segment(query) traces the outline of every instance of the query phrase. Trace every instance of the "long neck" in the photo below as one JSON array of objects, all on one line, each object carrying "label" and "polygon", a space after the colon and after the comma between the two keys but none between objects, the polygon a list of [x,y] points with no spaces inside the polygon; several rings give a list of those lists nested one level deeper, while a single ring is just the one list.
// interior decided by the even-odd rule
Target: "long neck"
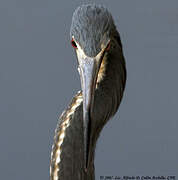
[{"label": "long neck", "polygon": [[99,135],[103,127],[110,117],[114,115],[117,110],[121,100],[124,91],[126,74],[125,67],[124,59],[122,54],[122,50],[118,44],[118,48],[115,48],[112,53],[108,54],[106,66],[105,70],[105,74],[102,79],[98,84],[97,88],[95,92],[94,105],[93,118],[91,124],[91,147],[90,152],[89,167],[87,172],[84,171],[83,132],[83,123],[82,119],[83,115],[82,106],[82,94],[78,93],[73,99],[71,103],[65,112],[61,116],[57,127],[55,132],[54,143],[51,156],[51,161],[50,176],[51,180],[94,180],[94,154],[96,142]]}]

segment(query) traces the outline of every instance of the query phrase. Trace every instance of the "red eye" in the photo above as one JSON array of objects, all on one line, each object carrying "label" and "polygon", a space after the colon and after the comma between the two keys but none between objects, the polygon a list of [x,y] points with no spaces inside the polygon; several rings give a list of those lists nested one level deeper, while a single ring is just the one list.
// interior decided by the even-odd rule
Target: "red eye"
[{"label": "red eye", "polygon": [[108,51],[110,48],[111,47],[110,42],[109,42],[105,50]]},{"label": "red eye", "polygon": [[75,48],[77,48],[77,45],[73,39],[71,41],[71,45]]}]

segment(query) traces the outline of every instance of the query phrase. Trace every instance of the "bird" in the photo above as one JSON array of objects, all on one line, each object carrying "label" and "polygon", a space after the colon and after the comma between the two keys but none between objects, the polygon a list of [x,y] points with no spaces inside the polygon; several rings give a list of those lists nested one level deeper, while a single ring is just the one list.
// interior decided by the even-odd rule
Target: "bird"
[{"label": "bird", "polygon": [[50,170],[50,180],[95,180],[95,172],[94,161],[96,144],[101,131],[110,118],[111,119],[117,111],[123,97],[126,81],[126,65],[120,35],[117,29],[112,16],[108,9],[104,5],[88,4],[82,4],[73,12],[72,22],[70,30],[70,39],[76,55],[81,84],[81,90],[73,98],[71,102],[59,118],[55,132],[51,155]]}]

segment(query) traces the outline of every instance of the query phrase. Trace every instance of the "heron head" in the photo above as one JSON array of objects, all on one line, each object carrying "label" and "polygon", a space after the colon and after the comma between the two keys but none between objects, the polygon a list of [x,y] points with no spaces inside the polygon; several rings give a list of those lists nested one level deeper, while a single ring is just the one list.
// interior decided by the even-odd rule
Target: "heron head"
[{"label": "heron head", "polygon": [[73,15],[70,33],[71,39],[72,40],[76,43],[76,45],[81,47],[86,56],[91,57],[95,57],[101,50],[107,46],[110,40],[110,37],[113,29],[115,29],[115,26],[111,15],[105,7],[98,5],[92,4],[88,4],[90,5],[83,5],[77,8],[74,13]]},{"label": "heron head", "polygon": [[110,49],[111,37],[113,30],[115,30],[115,26],[111,15],[106,8],[102,6],[92,5],[82,5],[76,9],[73,15],[71,29],[70,33],[72,46],[75,48],[77,56],[79,67],[78,69],[80,74],[81,84],[83,96],[83,116],[84,138],[84,151],[85,167],[87,170],[89,156],[90,152],[90,135],[91,129],[90,129],[93,117],[92,111],[93,113],[94,93],[96,88],[96,84],[100,67],[102,63],[103,58]]}]

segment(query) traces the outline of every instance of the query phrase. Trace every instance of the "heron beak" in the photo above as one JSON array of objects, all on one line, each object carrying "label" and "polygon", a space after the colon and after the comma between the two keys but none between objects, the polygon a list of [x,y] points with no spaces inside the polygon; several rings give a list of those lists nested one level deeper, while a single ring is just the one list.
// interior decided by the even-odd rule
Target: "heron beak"
[{"label": "heron beak", "polygon": [[82,56],[81,58],[81,56],[77,54],[78,57],[79,67],[78,69],[80,74],[81,84],[83,96],[83,118],[84,138],[84,155],[85,167],[85,171],[87,171],[89,158],[90,154],[89,155],[90,150],[90,146],[91,130],[91,126],[92,120],[94,99],[94,95],[96,87],[97,78],[101,63],[104,53],[102,50],[96,57],[90,58],[92,57]]}]

